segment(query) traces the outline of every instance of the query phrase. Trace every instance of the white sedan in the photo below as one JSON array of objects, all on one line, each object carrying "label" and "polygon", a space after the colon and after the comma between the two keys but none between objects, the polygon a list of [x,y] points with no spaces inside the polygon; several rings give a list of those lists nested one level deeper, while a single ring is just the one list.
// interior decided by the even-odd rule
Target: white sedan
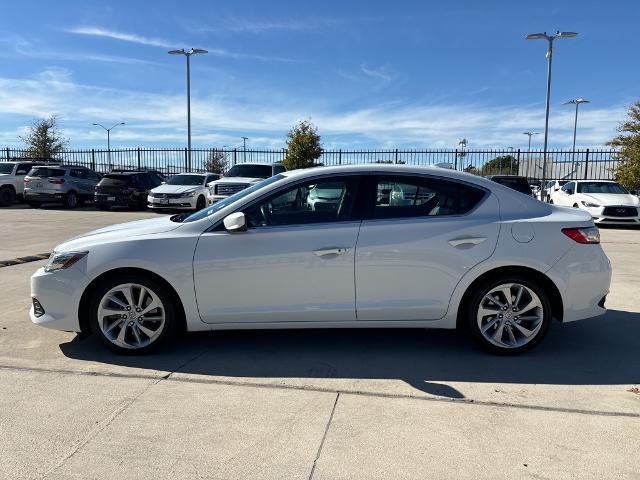
[{"label": "white sedan", "polygon": [[[58,245],[47,263],[31,279],[31,320],[38,325],[66,331],[94,332],[104,344],[119,353],[140,353],[152,350],[175,336],[178,330],[194,331],[236,329],[365,327],[467,329],[485,348],[498,353],[519,353],[534,346],[543,338],[553,318],[565,323],[602,314],[611,279],[611,266],[599,244],[599,234],[589,213],[548,205],[494,182],[465,173],[437,168],[387,165],[360,165],[306,169],[278,174],[194,214],[145,220],[108,227]],[[324,185],[343,190],[339,202],[327,202],[324,208],[311,208],[305,196]]]},{"label": "white sedan", "polygon": [[567,206],[583,209],[590,213],[596,224],[640,225],[640,199],[635,195],[631,194],[616,182],[610,181],[580,180],[567,182],[562,188],[552,194],[551,202],[558,205]]},{"label": "white sedan", "polygon": [[166,182],[150,191],[147,198],[149,208],[155,210],[202,210],[207,204],[208,187],[209,183],[213,182],[219,178],[219,174],[205,173],[186,173],[172,176]]}]

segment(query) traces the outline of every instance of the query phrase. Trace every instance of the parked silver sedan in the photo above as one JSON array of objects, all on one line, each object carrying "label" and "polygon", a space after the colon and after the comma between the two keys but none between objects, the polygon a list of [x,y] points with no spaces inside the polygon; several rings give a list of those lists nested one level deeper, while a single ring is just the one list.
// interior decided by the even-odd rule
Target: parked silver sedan
[{"label": "parked silver sedan", "polygon": [[101,178],[99,174],[83,166],[58,166],[47,165],[32,168],[24,179],[24,198],[26,203],[34,208],[38,208],[44,203],[50,202],[55,203],[61,203],[67,208],[74,208],[89,200],[93,200],[95,187]]}]

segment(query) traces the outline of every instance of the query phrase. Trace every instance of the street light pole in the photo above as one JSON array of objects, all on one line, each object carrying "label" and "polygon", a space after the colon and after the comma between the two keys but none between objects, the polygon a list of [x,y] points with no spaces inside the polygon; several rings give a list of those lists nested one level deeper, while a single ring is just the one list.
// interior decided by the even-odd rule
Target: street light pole
[{"label": "street light pole", "polygon": [[241,137],[243,140],[243,162],[247,163],[246,162],[246,140],[249,138],[247,137],[243,136]]},{"label": "street light pole", "polygon": [[202,49],[196,49],[192,48],[186,52],[184,48],[179,50],[172,50],[168,52],[171,55],[184,55],[186,59],[187,93],[187,115],[188,137],[188,159],[187,170],[191,172],[191,119],[190,96],[190,57],[195,54],[205,54],[209,51]]},{"label": "street light pole", "polygon": [[538,132],[523,132],[523,134],[528,135],[528,152],[530,152],[531,148],[531,139],[533,135],[536,135],[540,133]]},{"label": "street light pole", "polygon": [[578,98],[563,102],[563,105],[571,104],[575,104],[575,114],[574,123],[573,142],[573,146],[572,150],[575,154],[576,141],[577,125],[579,105],[585,103],[591,103],[590,101],[582,98]]},{"label": "street light pole", "polygon": [[578,34],[574,32],[563,32],[557,31],[555,34],[549,35],[545,32],[542,33],[528,34],[525,39],[543,39],[548,41],[547,60],[547,80],[546,99],[545,122],[543,154],[542,179],[542,185],[546,180],[547,149],[548,147],[548,130],[550,107],[551,81],[552,75],[552,68],[553,48],[554,40],[558,38],[569,38],[576,37]]},{"label": "street light pole", "polygon": [[102,125],[99,123],[93,123],[93,126],[99,126],[105,130],[107,131],[107,147],[108,161],[109,171],[112,168],[110,152],[110,131],[116,127],[120,125],[125,125],[125,122],[120,122],[110,127],[112,128],[107,128]]}]

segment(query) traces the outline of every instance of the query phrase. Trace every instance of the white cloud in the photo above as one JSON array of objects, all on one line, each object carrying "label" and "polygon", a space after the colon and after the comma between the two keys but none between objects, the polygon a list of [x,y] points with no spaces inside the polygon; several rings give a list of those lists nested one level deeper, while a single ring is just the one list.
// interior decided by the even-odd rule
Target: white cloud
[{"label": "white cloud", "polygon": [[72,33],[93,36],[102,37],[119,40],[127,42],[156,47],[169,48],[175,47],[176,46],[169,41],[164,39],[141,36],[139,35],[111,30],[96,26],[84,26],[80,27],[75,27],[67,30],[67,32]]},{"label": "white cloud", "polygon": [[[460,138],[468,138],[470,149],[526,145],[526,137],[521,133],[533,129],[541,132],[545,114],[542,105],[514,105],[498,107],[479,104],[414,104],[397,101],[340,111],[324,100],[292,98],[282,101],[280,95],[257,94],[253,97],[242,101],[231,100],[227,97],[199,94],[192,99],[193,144],[207,145],[218,144],[236,145],[241,134],[250,136],[252,145],[278,148],[284,145],[285,134],[296,121],[310,117],[318,126],[326,147],[417,147],[454,148]],[[12,142],[6,132],[15,132],[36,117],[59,114],[73,146],[99,145],[103,136],[99,131],[93,131],[92,123],[125,121],[127,125],[114,132],[114,140],[133,146],[148,144],[181,145],[186,135],[184,94],[168,95],[128,90],[111,89],[75,83],[69,70],[53,68],[27,79],[0,78],[0,129],[6,133],[0,137],[3,143],[19,143],[16,137]],[[622,105],[608,108],[584,108],[580,113],[578,136],[578,144],[584,146],[600,146],[615,135],[616,124],[624,118],[625,109]],[[557,107],[552,110],[550,137],[550,146],[565,147],[571,146],[573,127],[573,110]],[[541,143],[541,135],[533,139],[535,146]]]}]

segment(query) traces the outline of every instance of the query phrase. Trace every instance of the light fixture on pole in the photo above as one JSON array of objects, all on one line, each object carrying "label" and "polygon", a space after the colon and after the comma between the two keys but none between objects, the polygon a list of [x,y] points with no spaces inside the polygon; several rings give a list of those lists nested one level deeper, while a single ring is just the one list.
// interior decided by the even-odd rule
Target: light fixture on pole
[{"label": "light fixture on pole", "polygon": [[577,123],[578,115],[579,105],[585,103],[591,103],[590,101],[582,98],[577,98],[563,102],[563,105],[575,104],[575,115],[574,124],[573,143],[573,147],[572,151],[575,152],[576,144]]},{"label": "light fixture on pole", "polygon": [[187,89],[187,109],[188,143],[188,161],[187,170],[191,171],[191,120],[190,97],[190,56],[197,54],[205,54],[209,51],[202,49],[196,49],[192,48],[186,52],[185,49],[176,50],[172,50],[168,52],[171,55],[184,55],[186,58]]},{"label": "light fixture on pole", "polygon": [[533,135],[536,135],[540,133],[538,132],[523,132],[523,134],[528,135],[528,149],[529,153],[531,149],[531,139]]},{"label": "light fixture on pole", "polygon": [[98,123],[93,123],[93,126],[98,126],[102,128],[107,131],[107,151],[108,161],[109,171],[112,168],[110,152],[110,131],[116,127],[120,125],[125,125],[125,122],[119,122],[114,125],[110,128],[105,128],[102,124]]},{"label": "light fixture on pole", "polygon": [[545,123],[544,138],[543,155],[542,178],[542,184],[544,184],[546,175],[547,152],[548,144],[548,129],[550,105],[551,76],[552,70],[553,46],[555,38],[571,38],[576,37],[579,33],[571,32],[562,32],[558,31],[554,34],[550,35],[545,32],[526,35],[526,39],[529,40],[542,39],[548,41],[547,60],[547,81],[546,100]]}]

